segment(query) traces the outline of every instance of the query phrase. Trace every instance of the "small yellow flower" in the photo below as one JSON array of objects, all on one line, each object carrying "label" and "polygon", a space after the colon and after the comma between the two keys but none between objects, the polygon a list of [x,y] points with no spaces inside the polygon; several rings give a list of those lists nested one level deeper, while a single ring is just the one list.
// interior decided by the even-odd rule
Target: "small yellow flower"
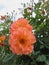
[{"label": "small yellow flower", "polygon": [[1,44],[1,39],[0,42]]},{"label": "small yellow flower", "polygon": [[5,35],[4,35],[0,37],[0,46],[3,46],[5,44],[3,43],[6,37]]}]

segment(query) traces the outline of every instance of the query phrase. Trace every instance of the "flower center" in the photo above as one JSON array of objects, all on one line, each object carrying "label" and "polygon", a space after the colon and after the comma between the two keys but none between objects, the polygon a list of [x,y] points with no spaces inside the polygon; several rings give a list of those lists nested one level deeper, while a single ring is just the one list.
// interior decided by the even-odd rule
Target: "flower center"
[{"label": "flower center", "polygon": [[21,39],[20,42],[22,44],[26,43],[25,42],[25,39]]}]

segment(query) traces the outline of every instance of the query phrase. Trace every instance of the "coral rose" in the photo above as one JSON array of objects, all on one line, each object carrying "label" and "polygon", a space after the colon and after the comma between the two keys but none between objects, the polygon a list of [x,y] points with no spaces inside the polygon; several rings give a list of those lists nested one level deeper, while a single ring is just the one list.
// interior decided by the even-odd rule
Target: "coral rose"
[{"label": "coral rose", "polygon": [[32,52],[34,48],[34,44],[36,41],[35,35],[32,33],[32,27],[29,23],[28,20],[24,19],[25,18],[21,18],[11,24],[10,34],[9,39],[10,50],[14,53],[18,55],[22,54],[20,55],[25,54],[26,55],[31,53]]}]

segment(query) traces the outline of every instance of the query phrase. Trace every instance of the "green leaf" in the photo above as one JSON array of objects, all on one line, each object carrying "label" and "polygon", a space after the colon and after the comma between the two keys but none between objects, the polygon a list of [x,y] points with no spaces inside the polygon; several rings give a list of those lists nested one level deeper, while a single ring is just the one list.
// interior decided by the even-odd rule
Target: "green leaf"
[{"label": "green leaf", "polygon": [[35,60],[42,62],[46,60],[46,56],[44,55],[39,55],[37,59]]},{"label": "green leaf", "polygon": [[48,65],[49,65],[49,60],[47,60],[44,62]]},{"label": "green leaf", "polygon": [[8,54],[4,57],[3,62],[6,62],[12,59],[14,55],[12,54]]}]

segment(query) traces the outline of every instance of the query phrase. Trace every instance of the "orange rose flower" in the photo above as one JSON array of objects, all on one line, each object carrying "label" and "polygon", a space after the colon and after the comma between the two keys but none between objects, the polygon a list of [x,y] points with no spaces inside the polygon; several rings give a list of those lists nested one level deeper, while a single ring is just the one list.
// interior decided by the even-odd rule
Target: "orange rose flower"
[{"label": "orange rose flower", "polygon": [[11,33],[9,37],[9,40],[10,50],[14,53],[18,55],[22,55],[22,54],[26,55],[31,53],[32,52],[34,48],[34,44],[36,41],[35,35],[32,33],[32,27],[28,22],[26,19],[20,18],[22,19],[17,20],[19,21],[13,22],[13,24],[11,26],[11,31],[10,29]]},{"label": "orange rose flower", "polygon": [[33,33],[25,28],[18,28],[18,29],[14,31],[14,32],[10,34],[9,40],[10,48],[12,51],[14,53],[19,55],[20,54],[29,54],[33,51],[34,45],[33,45],[36,41],[36,39]]},{"label": "orange rose flower", "polygon": [[4,41],[6,37],[4,36],[6,35],[4,35],[0,37],[0,46],[4,46]]},{"label": "orange rose flower", "polygon": [[25,28],[24,27],[31,31],[32,31],[33,28],[32,27],[29,23],[29,21],[23,18],[18,19],[17,21],[13,21],[15,22],[11,25],[11,32],[15,31],[17,28],[21,27]]}]

